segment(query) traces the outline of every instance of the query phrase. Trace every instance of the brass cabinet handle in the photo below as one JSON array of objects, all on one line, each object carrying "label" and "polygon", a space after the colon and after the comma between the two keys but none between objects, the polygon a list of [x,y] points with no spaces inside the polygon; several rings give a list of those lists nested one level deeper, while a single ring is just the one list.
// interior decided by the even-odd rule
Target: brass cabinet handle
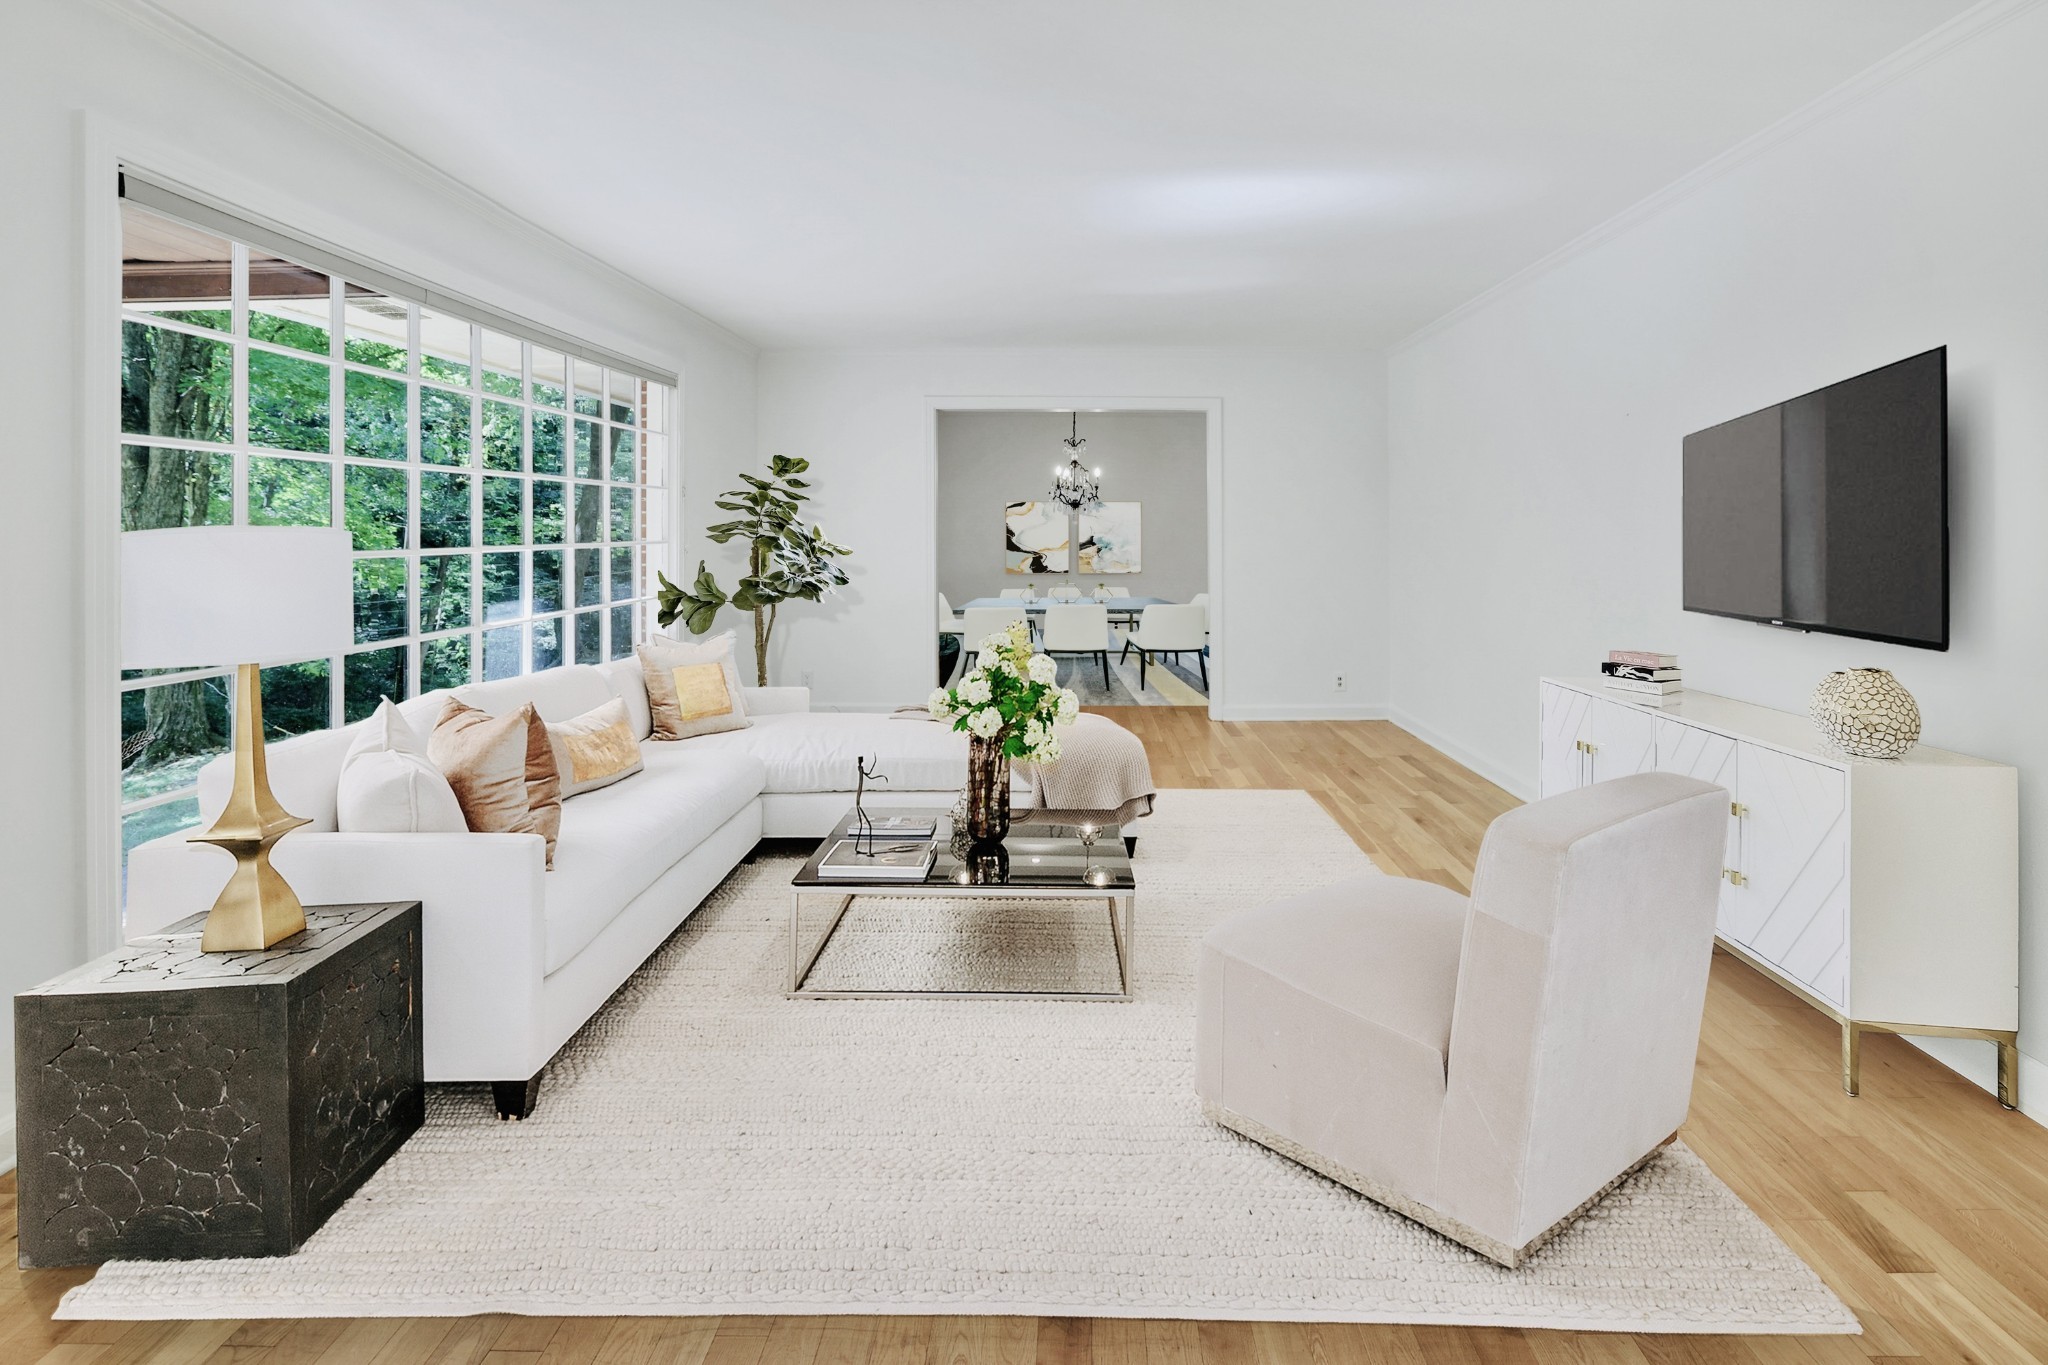
[{"label": "brass cabinet handle", "polygon": [[1730,802],[1730,816],[1738,819],[1746,817],[1750,812],[1746,805],[1735,802]]}]

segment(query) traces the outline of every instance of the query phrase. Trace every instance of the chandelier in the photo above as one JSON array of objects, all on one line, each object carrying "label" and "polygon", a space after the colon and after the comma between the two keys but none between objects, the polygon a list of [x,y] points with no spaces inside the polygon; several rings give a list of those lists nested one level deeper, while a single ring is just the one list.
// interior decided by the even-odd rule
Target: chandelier
[{"label": "chandelier", "polygon": [[1070,457],[1067,465],[1054,465],[1055,481],[1048,494],[1051,501],[1077,511],[1095,511],[1103,506],[1098,486],[1103,473],[1099,467],[1089,470],[1081,461],[1087,442],[1078,436],[1078,412],[1072,415],[1071,435],[1062,442]]}]

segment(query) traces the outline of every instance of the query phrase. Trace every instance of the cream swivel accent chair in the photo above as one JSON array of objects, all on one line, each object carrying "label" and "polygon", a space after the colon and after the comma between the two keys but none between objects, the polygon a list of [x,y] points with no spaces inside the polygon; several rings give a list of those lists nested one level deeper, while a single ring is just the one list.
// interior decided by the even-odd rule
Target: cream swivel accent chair
[{"label": "cream swivel accent chair", "polygon": [[1206,607],[1189,604],[1154,604],[1142,609],[1135,631],[1125,639],[1120,661],[1135,647],[1140,651],[1140,690],[1146,685],[1147,667],[1153,654],[1167,654],[1177,662],[1179,653],[1191,651],[1197,653],[1204,692],[1208,687],[1206,668]]},{"label": "cream swivel accent chair", "polygon": [[1061,654],[1094,655],[1099,660],[1105,691],[1110,683],[1108,608],[1099,604],[1051,605],[1044,612],[1039,649],[1056,658]]},{"label": "cream swivel accent chair", "polygon": [[1679,774],[1647,773],[1594,784],[1507,813],[1493,823],[1483,841],[1470,899],[1429,882],[1370,875],[1230,917],[1209,933],[1199,949],[1195,1084],[1207,1114],[1220,1123],[1513,1269],[1669,1142],[1687,1115],[1712,948],[1728,803],[1726,790]]},{"label": "cream swivel accent chair", "polygon": [[975,666],[980,643],[990,635],[1008,630],[1012,623],[1021,620],[1028,622],[1028,614],[1020,607],[1016,608],[1004,607],[967,607],[962,614],[963,652],[961,676]]}]

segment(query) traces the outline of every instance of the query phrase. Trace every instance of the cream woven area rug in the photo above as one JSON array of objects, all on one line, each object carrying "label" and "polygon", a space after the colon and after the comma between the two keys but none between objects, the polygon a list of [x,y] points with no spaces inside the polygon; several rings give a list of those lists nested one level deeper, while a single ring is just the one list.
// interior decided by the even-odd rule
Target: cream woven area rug
[{"label": "cream woven area rug", "polygon": [[[785,1000],[790,858],[765,857],[740,869],[556,1060],[530,1121],[499,1124],[479,1087],[435,1087],[425,1128],[294,1257],[266,1260],[111,1264],[64,1298],[59,1318],[447,1315],[451,1314],[984,1313],[1357,1321],[1706,1332],[1856,1332],[1855,1317],[1690,1151],[1675,1145],[1519,1271],[1509,1272],[1203,1119],[1192,1089],[1192,962],[1201,933],[1232,910],[1373,869],[1349,839],[1304,792],[1165,792],[1139,849],[1134,1002]],[[1077,980],[1097,989],[1114,969],[1101,906],[1004,915],[947,913],[952,903],[862,902],[819,967],[820,984]]]}]

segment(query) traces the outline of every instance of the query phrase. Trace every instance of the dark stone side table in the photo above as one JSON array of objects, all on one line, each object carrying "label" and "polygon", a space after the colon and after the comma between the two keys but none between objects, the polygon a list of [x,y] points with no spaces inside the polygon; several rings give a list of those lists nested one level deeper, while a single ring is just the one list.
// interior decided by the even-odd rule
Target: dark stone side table
[{"label": "dark stone side table", "polygon": [[205,955],[198,949],[203,915],[193,917],[15,997],[20,1265],[30,1267],[99,1263],[111,1259],[177,1259],[290,1254],[424,1121],[420,903],[307,907],[308,929],[266,950]]}]

